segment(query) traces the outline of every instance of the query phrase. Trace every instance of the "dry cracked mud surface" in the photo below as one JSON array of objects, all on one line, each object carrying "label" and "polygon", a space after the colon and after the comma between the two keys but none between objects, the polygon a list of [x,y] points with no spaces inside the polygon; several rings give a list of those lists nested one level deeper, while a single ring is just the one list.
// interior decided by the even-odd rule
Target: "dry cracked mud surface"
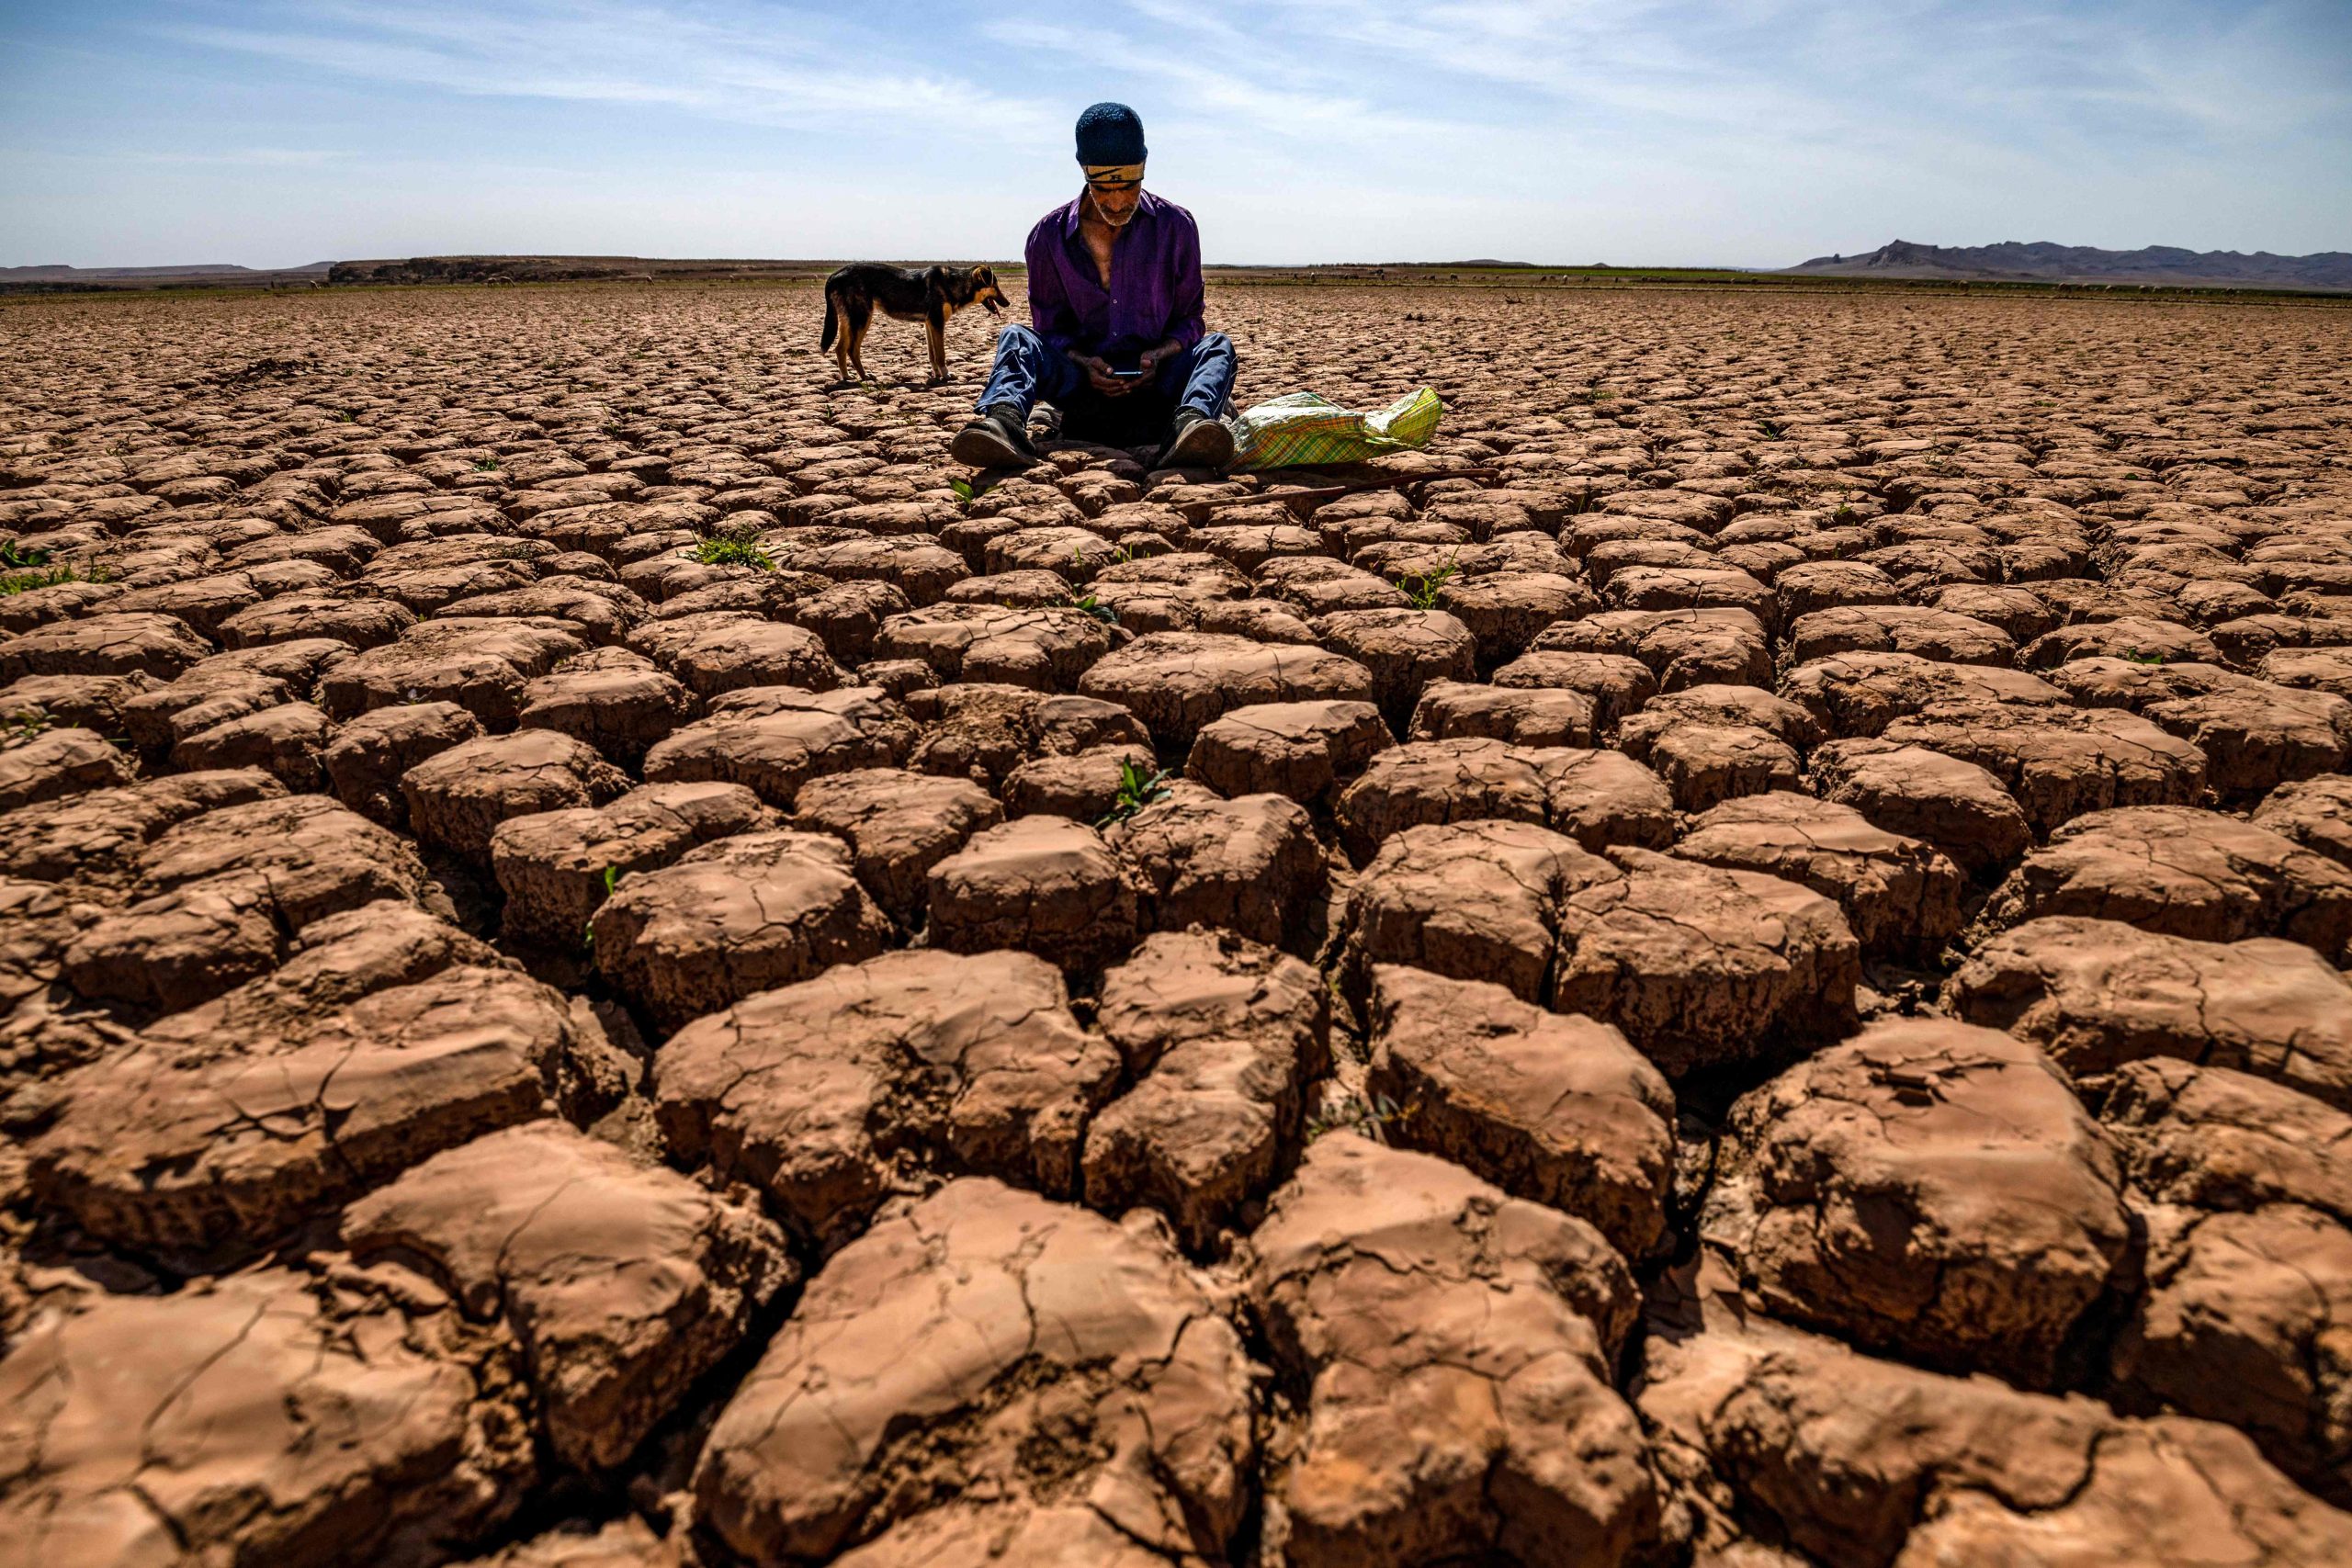
[{"label": "dry cracked mud surface", "polygon": [[0,1560],[49,1564],[1146,1565],[1632,1564],[1637,1568],[2352,1562],[2352,317],[2338,309],[1878,294],[1215,285],[1210,313],[1242,346],[1244,400],[1305,388],[1361,406],[1430,383],[1450,409],[1429,449],[1345,470],[1222,476],[1080,444],[976,481],[945,461],[989,347],[977,323],[953,328],[948,385],[921,386],[917,333],[877,339],[882,382],[831,386],[806,288],[636,286],[10,302],[0,321]]}]

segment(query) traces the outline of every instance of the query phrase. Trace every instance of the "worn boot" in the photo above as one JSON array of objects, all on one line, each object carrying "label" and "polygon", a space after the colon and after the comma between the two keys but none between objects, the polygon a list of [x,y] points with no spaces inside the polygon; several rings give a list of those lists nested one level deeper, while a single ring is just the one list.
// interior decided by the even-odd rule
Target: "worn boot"
[{"label": "worn boot", "polygon": [[1232,461],[1236,448],[1230,430],[1220,421],[1190,409],[1180,409],[1174,416],[1170,437],[1159,457],[1158,467],[1198,467],[1221,469]]},{"label": "worn boot", "polygon": [[980,469],[1022,466],[1036,461],[1036,455],[1026,439],[1024,421],[1013,405],[1001,404],[985,411],[956,434],[949,454],[957,462]]}]

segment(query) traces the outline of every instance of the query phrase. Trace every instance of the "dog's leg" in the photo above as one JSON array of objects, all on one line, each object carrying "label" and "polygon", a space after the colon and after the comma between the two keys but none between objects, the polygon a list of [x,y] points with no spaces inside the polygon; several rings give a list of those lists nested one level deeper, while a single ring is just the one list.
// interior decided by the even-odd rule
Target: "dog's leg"
[{"label": "dog's leg", "polygon": [[852,360],[855,369],[856,380],[862,383],[870,378],[864,364],[862,355],[863,346],[873,320],[873,313],[870,304],[853,323],[850,341]]},{"label": "dog's leg", "polygon": [[948,308],[942,306],[932,311],[926,321],[932,380],[933,384],[946,380],[944,353],[944,331],[946,322],[951,313]]}]

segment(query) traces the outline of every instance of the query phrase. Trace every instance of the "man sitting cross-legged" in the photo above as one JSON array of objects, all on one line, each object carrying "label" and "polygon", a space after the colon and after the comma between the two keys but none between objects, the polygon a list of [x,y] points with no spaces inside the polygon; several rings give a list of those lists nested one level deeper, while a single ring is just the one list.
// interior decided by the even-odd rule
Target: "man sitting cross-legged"
[{"label": "man sitting cross-legged", "polygon": [[1159,463],[1222,467],[1233,457],[1232,434],[1222,423],[1238,366],[1227,336],[1204,331],[1199,234],[1190,212],[1142,190],[1146,149],[1140,119],[1124,104],[1089,107],[1077,125],[1077,156],[1087,180],[1080,197],[1041,219],[1027,239],[1028,291],[1034,327],[1008,325],[1000,333],[993,370],[977,406],[979,416],[957,434],[950,451],[956,460],[981,468],[1034,461],[1024,433],[1028,413],[1040,400],[1062,410],[1064,435],[1123,446],[1164,439]]}]

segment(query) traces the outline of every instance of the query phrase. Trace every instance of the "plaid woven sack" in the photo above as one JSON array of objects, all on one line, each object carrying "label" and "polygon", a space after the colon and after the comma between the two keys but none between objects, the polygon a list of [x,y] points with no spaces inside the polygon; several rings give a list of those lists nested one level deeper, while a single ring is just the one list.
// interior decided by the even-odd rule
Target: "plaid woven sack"
[{"label": "plaid woven sack", "polygon": [[1260,469],[1302,465],[1328,465],[1358,461],[1382,453],[1422,446],[1435,431],[1444,409],[1435,390],[1425,387],[1377,412],[1366,413],[1343,409],[1309,391],[1288,394],[1249,408],[1232,420],[1236,446],[1235,468]]}]

